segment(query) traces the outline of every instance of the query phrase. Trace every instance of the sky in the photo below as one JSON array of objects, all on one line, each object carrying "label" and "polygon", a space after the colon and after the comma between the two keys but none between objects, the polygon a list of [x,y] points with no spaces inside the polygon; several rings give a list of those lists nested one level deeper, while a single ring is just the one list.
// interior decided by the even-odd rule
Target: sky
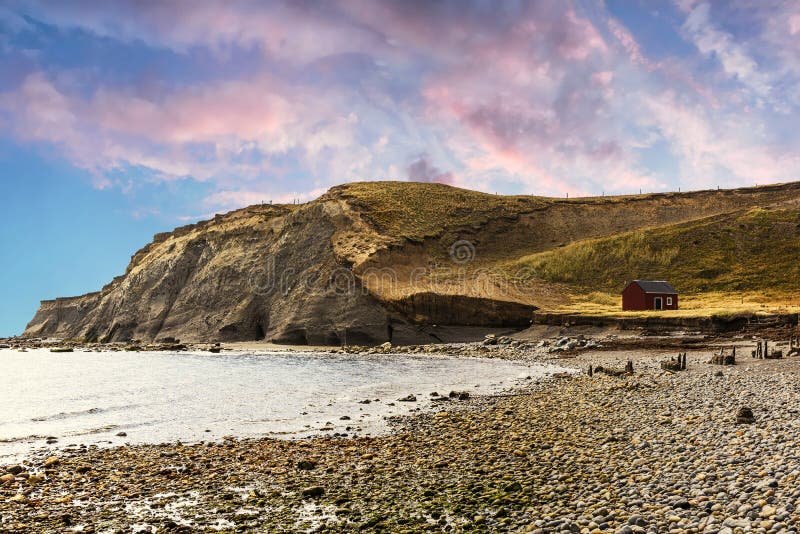
[{"label": "sky", "polygon": [[0,2],[0,224],[0,336],[21,333],[40,300],[97,290],[125,269],[131,255],[159,232],[253,203],[307,201],[339,183],[362,180],[400,180],[440,182],[489,192],[565,196],[699,189],[794,181],[800,164],[800,90],[800,3],[792,1],[716,1],[681,0],[391,1],[367,0],[291,1],[6,1]]}]

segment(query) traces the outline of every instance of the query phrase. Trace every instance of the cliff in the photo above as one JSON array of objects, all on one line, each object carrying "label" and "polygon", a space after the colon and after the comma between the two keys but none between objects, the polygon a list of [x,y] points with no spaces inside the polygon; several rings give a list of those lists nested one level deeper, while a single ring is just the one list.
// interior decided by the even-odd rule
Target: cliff
[{"label": "cliff", "polygon": [[[95,293],[43,302],[23,335],[117,341],[135,339],[147,341],[171,337],[187,341],[223,341],[263,339],[292,344],[371,344],[390,340],[396,343],[430,341],[428,325],[515,327],[527,325],[534,309],[548,309],[572,299],[587,280],[573,273],[561,277],[553,266],[574,263],[574,253],[582,243],[614,239],[638,231],[659,239],[658,229],[718,217],[736,231],[748,209],[794,206],[800,198],[800,183],[732,190],[571,199],[491,195],[435,184],[396,182],[367,182],[337,186],[318,199],[302,205],[255,205],[159,235],[133,256],[126,272]],[[598,275],[605,284],[627,274],[613,270],[620,262],[613,262]]]}]

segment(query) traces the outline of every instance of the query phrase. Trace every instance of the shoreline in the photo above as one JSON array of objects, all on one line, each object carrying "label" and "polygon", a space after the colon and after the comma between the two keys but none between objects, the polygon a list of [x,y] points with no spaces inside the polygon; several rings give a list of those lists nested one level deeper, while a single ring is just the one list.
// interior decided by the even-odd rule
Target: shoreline
[{"label": "shoreline", "polygon": [[[659,368],[673,351],[584,351],[564,362],[583,368],[591,364],[621,369],[629,358],[634,364],[634,376],[581,375],[544,380],[513,395],[477,398],[399,422],[392,434],[381,437],[235,440],[193,445],[146,445],[107,449],[85,448],[44,470],[42,462],[31,467],[34,474],[44,471],[44,479],[30,484],[21,478],[0,487],[3,529],[51,531],[83,525],[85,532],[140,525],[147,528],[233,531],[237,529],[344,531],[402,531],[665,532],[796,532],[796,506],[800,505],[800,459],[792,448],[800,438],[794,385],[800,375],[800,360],[753,360],[744,358],[733,368],[707,364],[710,350],[690,351],[687,371],[672,374]],[[754,424],[736,425],[735,412],[744,404],[752,406],[756,419]]]},{"label": "shoreline", "polygon": [[[35,455],[51,455],[83,444],[105,448],[144,445],[163,442],[191,444],[222,441],[227,435],[242,439],[268,438],[293,440],[332,436],[380,436],[392,432],[391,420],[452,405],[471,397],[515,391],[531,380],[541,380],[550,375],[571,370],[554,362],[511,359],[499,366],[487,357],[439,352],[406,354],[360,352],[347,354],[301,351],[255,351],[239,347],[219,354],[190,350],[172,354],[161,352],[99,352],[77,348],[69,354],[51,354],[45,349],[30,349],[26,355],[10,349],[0,349],[0,361],[7,355],[14,362],[34,361],[36,365],[68,366],[87,365],[100,369],[107,365],[113,377],[120,358],[125,369],[133,362],[145,361],[160,368],[163,361],[168,372],[176,361],[192,362],[198,356],[203,367],[225,372],[229,365],[246,367],[264,357],[272,360],[259,367],[280,373],[285,361],[332,372],[323,391],[299,387],[301,404],[292,404],[293,409],[280,408],[287,403],[271,393],[267,396],[258,392],[260,381],[251,373],[247,379],[253,386],[231,393],[230,400],[247,399],[275,408],[255,408],[257,412],[228,411],[228,423],[220,425],[218,419],[188,418],[183,425],[168,416],[161,420],[148,415],[145,419],[136,411],[79,424],[64,432],[61,426],[36,425],[4,433],[0,449],[0,466],[24,461]],[[66,415],[101,414],[116,407],[115,400],[106,396],[103,400],[48,412],[46,406],[19,414],[19,421],[60,420]],[[355,369],[377,369],[363,376],[363,381],[354,383],[346,378]],[[126,399],[135,406],[147,402],[147,397]],[[288,390],[285,399],[296,399],[297,395]],[[167,405],[155,403],[159,410],[169,409]],[[116,387],[126,387],[124,382],[115,381]],[[413,377],[404,380],[397,371]],[[16,422],[15,411],[7,414]],[[181,369],[192,363],[177,363]],[[230,397],[224,396],[218,402],[227,402]],[[385,378],[378,369],[387,369]],[[419,368],[430,370],[420,374]]]}]

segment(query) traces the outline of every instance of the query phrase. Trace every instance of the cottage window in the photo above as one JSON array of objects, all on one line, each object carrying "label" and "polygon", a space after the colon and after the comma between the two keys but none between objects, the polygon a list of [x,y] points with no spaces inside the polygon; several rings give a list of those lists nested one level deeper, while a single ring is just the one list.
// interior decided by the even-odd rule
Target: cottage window
[{"label": "cottage window", "polygon": [[666,305],[670,306],[671,304],[672,306],[672,297],[666,297]]}]

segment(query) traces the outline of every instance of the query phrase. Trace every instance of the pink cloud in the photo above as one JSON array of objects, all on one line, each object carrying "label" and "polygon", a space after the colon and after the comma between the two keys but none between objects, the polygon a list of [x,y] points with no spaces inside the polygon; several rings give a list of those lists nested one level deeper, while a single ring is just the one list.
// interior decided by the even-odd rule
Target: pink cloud
[{"label": "pink cloud", "polygon": [[621,24],[614,19],[610,17],[608,24],[609,29],[626,51],[629,58],[632,63],[641,65],[650,70],[655,70],[659,65],[651,62],[642,52],[638,43],[631,33]]},{"label": "pink cloud", "polygon": [[683,103],[672,90],[658,95],[649,96],[646,101],[652,126],[666,139],[677,154],[680,165],[681,180],[695,185],[711,187],[733,183],[743,184],[784,182],[796,180],[796,170],[800,164],[800,156],[794,155],[782,148],[765,142],[763,133],[751,127],[749,118],[736,115],[721,119],[710,117],[704,107]]},{"label": "pink cloud", "polygon": [[794,35],[800,33],[800,13],[797,13],[790,16],[788,20],[789,30],[789,34]]},{"label": "pink cloud", "polygon": [[[347,0],[316,4],[297,2],[196,2],[189,10],[182,3],[97,2],[26,4],[35,19],[64,28],[74,28],[158,50],[169,47],[181,57],[199,47],[212,51],[223,66],[234,66],[237,53],[257,56],[255,71],[228,79],[158,83],[147,91],[135,86],[81,85],[82,73],[43,68],[0,96],[3,124],[21,140],[49,143],[59,148],[70,161],[93,174],[97,187],[121,187],[112,174],[130,165],[150,170],[149,180],[195,179],[213,183],[218,192],[209,197],[207,206],[235,207],[264,198],[281,199],[264,184],[290,167],[312,189],[346,180],[383,178],[440,181],[483,188],[492,180],[518,183],[527,191],[573,195],[594,190],[657,189],[669,178],[648,170],[640,152],[663,142],[669,154],[677,154],[685,180],[693,172],[716,177],[724,170],[743,182],[746,171],[777,178],[785,176],[792,150],[762,134],[769,120],[759,116],[760,102],[746,99],[749,90],[763,101],[775,79],[794,87],[791,73],[800,73],[800,13],[789,3],[772,2],[755,12],[752,42],[733,38],[705,2],[680,1],[687,18],[681,34],[697,46],[697,57],[650,60],[632,32],[599,5],[547,0],[496,5],[453,2],[388,2]],[[756,48],[776,64],[771,73],[749,53]],[[708,74],[696,65],[717,58],[722,70]],[[724,162],[723,150],[738,151]],[[747,91],[726,86],[741,82]]]},{"label": "pink cloud", "polygon": [[[582,99],[577,81],[564,84],[574,66],[606,62],[609,49],[594,24],[570,5],[557,2],[532,2],[506,12],[439,3],[413,7],[402,3],[353,2],[331,3],[324,9],[307,9],[299,4],[202,2],[189,12],[168,4],[118,4],[112,8],[102,2],[90,2],[75,10],[56,6],[36,12],[43,20],[69,27],[80,27],[99,34],[172,47],[180,51],[202,43],[224,54],[231,45],[259,47],[268,56],[294,65],[332,54],[358,52],[407,65],[418,56],[438,61],[440,75],[426,84],[425,95],[450,88],[453,93],[437,99],[453,119],[466,126],[494,163],[532,172],[549,182],[556,179],[536,160],[555,155],[554,142],[594,112],[596,93]],[[99,87],[88,96],[70,95],[47,81],[62,110],[80,118],[56,132],[49,128],[36,128],[36,117],[16,117],[17,129],[43,133],[37,138],[61,145],[75,163],[102,176],[104,170],[132,164],[147,167],[165,180],[191,176],[205,181],[225,173],[252,176],[268,168],[269,163],[242,163],[236,154],[251,148],[270,154],[301,148],[313,173],[330,173],[333,180],[381,176],[380,165],[354,135],[360,119],[339,94],[285,85],[261,74],[248,79],[214,82],[144,94]],[[566,144],[594,159],[614,157],[613,142],[606,140],[588,143],[580,135]],[[399,138],[417,155],[430,149],[395,134],[393,143],[382,155],[396,160],[387,166],[389,173],[410,155],[400,153]],[[415,162],[406,174],[422,171],[423,178],[454,182],[464,178]],[[411,121],[417,112],[438,124],[441,118],[428,109],[438,101],[428,98],[422,111],[410,110]],[[604,67],[593,79],[600,87],[609,88],[614,71]],[[191,144],[208,143],[216,157],[196,157]],[[25,104],[33,102],[25,94],[12,97]],[[508,88],[498,85],[496,80],[510,80]],[[344,110],[350,112],[347,118],[335,117]]]},{"label": "pink cloud", "polygon": [[419,182],[453,184],[454,182],[454,175],[450,172],[442,172],[430,162],[430,157],[426,154],[422,154],[413,162],[407,168],[409,181]]},{"label": "pink cloud", "polygon": [[191,6],[181,2],[154,2],[89,0],[76,3],[33,1],[26,6],[26,11],[39,20],[65,27],[85,29],[99,35],[133,42],[139,40],[152,45],[167,46],[183,53],[198,45],[209,47],[222,56],[231,53],[233,47],[251,48],[258,47],[271,57],[309,62],[333,52],[361,52],[373,50],[385,44],[376,33],[367,28],[352,26],[344,33],[335,14],[335,3],[326,10],[322,5],[312,6],[300,2],[244,0],[236,2],[213,0],[191,2]]},{"label": "pink cloud", "polygon": [[210,141],[229,136],[250,139],[273,133],[293,119],[292,105],[284,98],[271,90],[271,80],[222,82],[202,87],[191,88],[170,94],[159,100],[151,100],[101,89],[95,96],[90,105],[100,127],[106,130],[146,137],[159,142],[177,143]]},{"label": "pink cloud", "polygon": [[[591,175],[590,169],[600,162],[605,166],[636,165],[622,147],[623,141],[615,138],[616,132],[607,128],[605,122],[614,104],[615,60],[592,23],[568,9],[563,11],[551,10],[549,15],[533,21],[522,20],[496,39],[466,50],[464,56],[470,58],[431,78],[423,91],[429,121],[443,121],[450,131],[457,128],[464,134],[448,140],[447,144],[466,164],[469,172],[459,178],[465,182],[480,183],[473,176],[513,176],[512,180],[525,183],[529,190],[575,195],[585,192],[586,188],[573,185],[578,180]],[[515,73],[517,65],[525,65],[524,74]]]},{"label": "pink cloud", "polygon": [[[348,139],[336,121],[331,120],[326,105],[334,105],[336,101],[310,106],[306,102],[317,102],[303,91],[291,90],[266,77],[217,83],[170,90],[151,98],[101,87],[92,95],[69,94],[39,71],[27,77],[16,90],[0,94],[0,110],[4,111],[16,136],[22,140],[47,142],[59,147],[74,164],[91,172],[98,187],[110,187],[113,183],[105,174],[128,165],[149,168],[157,179],[168,180],[189,177],[205,181],[228,173],[245,180],[262,172],[270,165],[265,161],[253,163],[241,159],[242,152],[282,153],[298,146],[313,155],[332,143],[345,148]],[[200,154],[192,147],[198,144],[205,144]]]},{"label": "pink cloud", "polygon": [[562,57],[569,60],[585,60],[593,51],[606,52],[607,48],[605,41],[592,23],[585,18],[579,17],[573,9],[568,9],[565,14],[565,27],[557,30],[562,36],[557,45],[557,50]]}]

